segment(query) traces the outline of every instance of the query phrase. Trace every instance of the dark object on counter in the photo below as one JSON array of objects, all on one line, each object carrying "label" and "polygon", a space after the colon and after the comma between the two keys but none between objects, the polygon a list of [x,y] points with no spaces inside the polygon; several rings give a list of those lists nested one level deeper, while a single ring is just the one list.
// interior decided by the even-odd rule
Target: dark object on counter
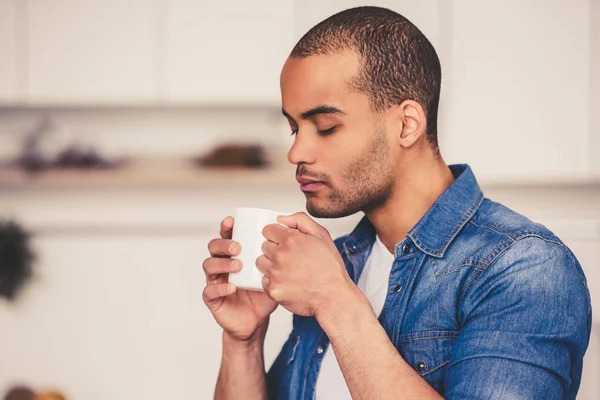
[{"label": "dark object on counter", "polygon": [[32,275],[35,257],[29,243],[30,235],[18,223],[11,221],[4,221],[0,220],[0,296],[10,301],[14,300],[19,292]]},{"label": "dark object on counter", "polygon": [[78,144],[66,144],[62,146],[60,151],[54,150],[56,146],[47,147],[57,140],[52,137],[56,126],[49,115],[44,115],[38,122],[34,128],[27,132],[23,144],[22,151],[17,161],[19,166],[29,172],[34,173],[60,168],[87,169],[101,169],[116,168],[121,166],[125,163],[125,159],[109,159],[101,154],[95,149],[88,145],[86,146]]},{"label": "dark object on counter", "polygon": [[5,395],[4,400],[36,400],[36,393],[30,388],[26,386],[15,386],[10,389]]},{"label": "dark object on counter", "polygon": [[259,145],[232,145],[223,145],[216,148],[206,155],[194,160],[195,164],[203,166],[218,167],[245,167],[258,168],[267,166],[268,162],[266,158],[265,151],[263,147]]},{"label": "dark object on counter", "polygon": [[55,126],[49,115],[44,115],[34,128],[31,131],[27,132],[23,142],[22,152],[18,160],[18,164],[27,171],[33,172],[37,172],[49,167],[51,165],[52,161],[51,157],[42,150],[42,143],[47,140],[55,128]]},{"label": "dark object on counter", "polygon": [[75,146],[70,146],[59,152],[53,166],[57,168],[71,168],[94,169],[114,168],[122,165],[125,161],[121,160],[108,160],[103,157],[94,149]]},{"label": "dark object on counter", "polygon": [[11,388],[5,395],[4,400],[66,400],[67,398],[63,393],[57,390],[46,390],[39,392],[34,391],[33,389],[25,385],[19,385]]}]

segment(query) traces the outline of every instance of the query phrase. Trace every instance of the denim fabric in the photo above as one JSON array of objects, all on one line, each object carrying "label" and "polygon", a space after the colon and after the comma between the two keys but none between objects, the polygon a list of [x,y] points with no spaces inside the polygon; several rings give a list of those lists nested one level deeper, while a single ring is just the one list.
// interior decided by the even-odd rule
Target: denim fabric
[{"label": "denim fabric", "polygon": [[[438,392],[449,399],[575,399],[580,383],[583,357],[589,341],[591,326],[591,302],[584,273],[572,252],[548,229],[484,197],[470,168],[465,165],[453,165],[451,169],[456,179],[395,249],[395,260],[389,277],[388,292],[379,320],[400,355]],[[321,361],[330,342],[315,318],[295,316],[291,334],[268,372],[267,379],[271,399],[313,399]],[[368,220],[363,219],[352,233],[334,241],[350,275],[356,283],[374,242],[375,232]]]}]

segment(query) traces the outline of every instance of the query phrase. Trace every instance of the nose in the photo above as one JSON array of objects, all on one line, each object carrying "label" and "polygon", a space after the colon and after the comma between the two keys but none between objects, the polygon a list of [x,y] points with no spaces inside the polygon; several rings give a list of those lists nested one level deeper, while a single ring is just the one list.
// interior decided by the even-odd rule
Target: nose
[{"label": "nose", "polygon": [[313,142],[309,136],[305,132],[302,136],[299,132],[296,135],[294,142],[287,154],[288,161],[292,164],[297,165],[301,163],[312,164],[316,161],[315,147]]}]

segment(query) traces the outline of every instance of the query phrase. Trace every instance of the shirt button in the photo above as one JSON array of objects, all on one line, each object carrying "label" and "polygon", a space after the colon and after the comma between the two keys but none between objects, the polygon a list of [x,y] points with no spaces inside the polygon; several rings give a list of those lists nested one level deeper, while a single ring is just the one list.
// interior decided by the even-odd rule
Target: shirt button
[{"label": "shirt button", "polygon": [[351,244],[348,249],[349,249],[350,254],[351,253],[355,253],[356,251],[356,245],[352,244]]},{"label": "shirt button", "polygon": [[416,363],[416,368],[418,372],[423,372],[427,367],[426,363],[424,361],[420,361]]},{"label": "shirt button", "polygon": [[397,293],[401,291],[402,287],[401,285],[396,285],[393,289],[394,292]]},{"label": "shirt button", "polygon": [[322,346],[318,346],[317,350],[317,354],[322,354],[324,350]]},{"label": "shirt button", "polygon": [[411,250],[411,248],[410,244],[406,243],[408,244],[404,244],[402,248],[402,252],[405,254],[409,254]]}]

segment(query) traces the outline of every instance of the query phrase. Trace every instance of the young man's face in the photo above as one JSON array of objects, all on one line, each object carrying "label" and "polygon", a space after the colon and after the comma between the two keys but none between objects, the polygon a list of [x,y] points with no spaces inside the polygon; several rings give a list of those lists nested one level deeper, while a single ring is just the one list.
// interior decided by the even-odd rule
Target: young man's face
[{"label": "young man's face", "polygon": [[292,130],[297,132],[294,143],[288,153],[288,160],[297,166],[297,177],[306,196],[308,213],[318,218],[337,218],[376,208],[384,204],[392,193],[394,179],[394,170],[390,160],[390,148],[384,118],[372,110],[367,95],[352,88],[350,82],[357,77],[359,70],[359,58],[357,53],[347,52],[325,56],[319,55],[304,58],[289,58],[283,68],[281,78],[282,103],[284,113],[288,119]]}]

